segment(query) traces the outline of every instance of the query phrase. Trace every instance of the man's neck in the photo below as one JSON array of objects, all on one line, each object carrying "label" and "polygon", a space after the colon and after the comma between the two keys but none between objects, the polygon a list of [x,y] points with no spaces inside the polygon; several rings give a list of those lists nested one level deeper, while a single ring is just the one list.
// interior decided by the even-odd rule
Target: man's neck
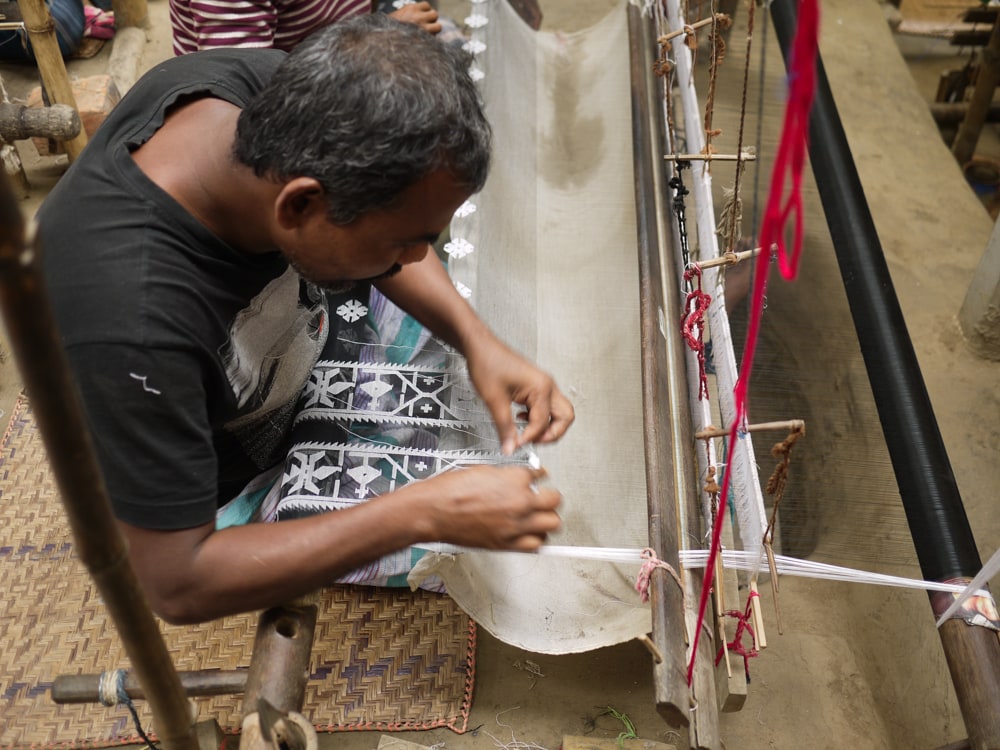
[{"label": "man's neck", "polygon": [[273,251],[268,229],[272,202],[278,186],[256,177],[250,169],[235,162],[231,154],[239,108],[220,99],[205,97],[183,105],[169,113],[163,125],[150,139],[132,154],[136,163],[150,179],[177,201],[207,228],[235,249],[254,254]]}]

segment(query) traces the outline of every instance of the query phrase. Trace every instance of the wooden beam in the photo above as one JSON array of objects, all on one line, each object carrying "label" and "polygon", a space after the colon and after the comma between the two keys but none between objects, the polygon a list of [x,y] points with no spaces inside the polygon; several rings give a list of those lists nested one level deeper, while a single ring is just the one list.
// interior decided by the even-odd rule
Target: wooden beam
[{"label": "wooden beam", "polygon": [[131,567],[124,538],[115,519],[92,445],[83,410],[55,322],[39,260],[40,245],[25,238],[25,223],[5,175],[0,176],[0,311],[46,451],[73,536],[75,552],[95,583],[149,700],[164,750],[196,750],[198,746],[189,706],[158,626]]},{"label": "wooden beam", "polygon": [[[688,475],[693,464],[687,388],[683,367],[683,343],[677,325],[660,326],[660,311],[681,309],[678,285],[664,278],[680,278],[672,267],[663,267],[674,255],[663,250],[671,238],[657,200],[666,193],[665,163],[660,156],[666,151],[656,118],[661,109],[653,82],[651,61],[656,59],[656,42],[651,20],[643,16],[637,7],[628,5],[628,18],[635,180],[639,259],[643,413],[643,424],[650,545],[660,559],[679,572],[679,505],[694,497]],[[690,694],[686,674],[684,592],[675,579],[660,567],[651,574],[650,598],[653,623],[652,639],[663,661],[653,665],[656,711],[673,727],[682,728],[690,725]]]},{"label": "wooden beam", "polygon": [[[21,12],[45,91],[47,92],[50,103],[65,105],[78,110],[63,58],[59,48],[52,19],[44,0],[18,0],[18,5]],[[63,142],[70,161],[75,160],[87,144],[87,133],[81,129],[77,135]]]}]

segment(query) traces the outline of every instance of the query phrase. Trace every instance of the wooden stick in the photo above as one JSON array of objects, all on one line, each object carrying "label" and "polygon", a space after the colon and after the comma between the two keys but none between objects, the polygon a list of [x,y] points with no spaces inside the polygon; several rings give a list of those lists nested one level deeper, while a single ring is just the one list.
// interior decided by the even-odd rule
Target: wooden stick
[{"label": "wooden stick", "polygon": [[718,257],[701,262],[694,263],[700,270],[721,266],[733,266],[743,261],[759,255],[761,251],[760,246],[751,250],[743,251],[737,253],[731,252],[727,252]]},{"label": "wooden stick", "polygon": [[751,610],[753,618],[756,638],[758,647],[761,649],[767,648],[767,643],[762,614],[759,602],[759,595],[756,578],[750,581],[751,601]]},{"label": "wooden stick", "polygon": [[652,656],[654,663],[659,664],[663,663],[663,654],[652,640],[647,634],[642,634],[637,636],[637,640],[645,646]]},{"label": "wooden stick", "polygon": [[725,623],[725,607],[723,575],[723,568],[721,562],[721,555],[717,555],[715,562],[713,594],[715,602],[717,626],[728,678],[732,678],[732,673]]},{"label": "wooden stick", "polygon": [[687,25],[682,29],[673,31],[661,36],[657,40],[658,44],[665,45],[671,40],[677,37],[706,26],[716,21],[721,21],[728,20],[728,16],[724,14],[715,14],[715,15]]},{"label": "wooden stick", "polygon": [[[780,430],[789,432],[803,429],[805,425],[804,420],[790,420],[786,421],[781,421],[761,423],[746,426],[739,431],[743,432],[774,431]],[[704,439],[718,437],[724,437],[730,435],[730,430],[716,427],[710,425],[695,434],[695,439]]]},{"label": "wooden stick", "polygon": [[154,722],[164,750],[198,750],[190,708],[161,633],[129,561],[125,539],[112,511],[79,397],[53,315],[39,258],[40,245],[26,241],[24,221],[5,176],[0,177],[0,294],[0,311],[49,460],[72,533],[75,552],[95,583],[153,711]]},{"label": "wooden stick", "polygon": [[764,545],[771,577],[772,593],[774,600],[775,613],[777,626],[779,635],[783,634],[778,596],[779,589],[778,578],[778,573],[774,557],[773,548],[769,542],[765,542]]},{"label": "wooden stick", "polygon": [[666,154],[663,158],[668,161],[756,161],[756,154],[748,152],[744,152],[740,154],[719,154],[715,153],[703,154]]},{"label": "wooden stick", "polygon": [[[177,672],[185,695],[189,697],[195,697],[240,694],[244,692],[247,679],[247,670],[223,670],[212,669]],[[56,676],[50,691],[51,700],[57,704],[90,703],[100,703],[100,692],[101,674],[69,674]],[[138,678],[132,671],[125,674],[122,687],[129,698],[137,700],[146,700],[146,695]]]}]

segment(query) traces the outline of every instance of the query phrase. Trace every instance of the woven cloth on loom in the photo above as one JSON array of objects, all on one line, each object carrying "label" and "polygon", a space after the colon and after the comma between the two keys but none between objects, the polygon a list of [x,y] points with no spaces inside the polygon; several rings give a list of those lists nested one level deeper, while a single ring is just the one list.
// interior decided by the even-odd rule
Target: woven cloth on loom
[{"label": "woven cloth on loom", "polygon": [[[562,498],[563,530],[550,541],[559,545],[641,548],[649,544],[641,389],[638,253],[635,214],[626,3],[619,3],[594,27],[575,33],[534,32],[503,0],[470,3],[474,69],[484,75],[479,83],[495,137],[494,163],[484,191],[470,199],[476,210],[459,212],[452,224],[449,269],[460,290],[466,290],[475,309],[500,336],[552,374],[574,404],[577,421],[558,444],[538,446],[538,455]],[[639,566],[511,553],[473,552],[420,561],[442,577],[451,596],[483,627],[503,641],[540,654],[580,652],[629,640],[650,631],[650,613],[633,588]]]},{"label": "woven cloth on loom", "polygon": [[[577,424],[557,445],[536,447],[554,486],[563,493],[564,530],[552,539],[556,544],[636,549],[649,545],[640,374],[639,292],[628,75],[628,44],[624,3],[593,28],[574,34],[535,33],[503,0],[476,0],[468,21],[486,110],[495,134],[494,164],[486,188],[457,210],[444,251],[454,284],[501,338],[554,374],[576,406]],[[260,517],[267,520],[338,510],[444,471],[482,463],[527,462],[528,456],[501,457],[493,421],[470,385],[463,360],[375,293],[359,288],[330,299],[329,333],[324,351],[303,392],[284,469],[260,507]],[[408,573],[410,585],[436,586],[440,577],[451,597],[481,626],[506,643],[538,653],[571,653],[616,644],[649,632],[650,612],[634,589],[638,565],[503,552],[468,551],[457,555],[405,550],[349,574],[344,581],[398,584]]]},{"label": "woven cloth on loom", "polygon": [[[0,448],[0,588],[4,593],[0,614],[0,748],[53,747],[100,747],[140,742],[127,709],[96,704],[55,705],[48,692],[53,679],[60,674],[93,674],[128,666],[128,659],[88,574],[74,554],[71,537],[29,406],[20,398]],[[321,731],[366,730],[388,731],[445,727],[461,732],[466,730],[474,677],[475,625],[448,597],[429,592],[338,585],[322,592],[303,714]],[[247,614],[197,626],[161,628],[177,670],[246,668],[250,661],[257,614]],[[215,718],[226,732],[236,732],[241,720],[241,695],[197,699],[200,718]],[[136,701],[144,727],[149,730],[151,714],[145,701]]]}]

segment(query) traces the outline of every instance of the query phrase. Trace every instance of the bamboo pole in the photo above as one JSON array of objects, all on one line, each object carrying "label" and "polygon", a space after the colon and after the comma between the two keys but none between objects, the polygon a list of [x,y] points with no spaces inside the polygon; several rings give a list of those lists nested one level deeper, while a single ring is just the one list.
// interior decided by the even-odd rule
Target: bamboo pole
[{"label": "bamboo pole", "polygon": [[165,750],[197,750],[197,741],[188,704],[157,625],[131,567],[123,537],[114,518],[86,426],[81,405],[56,328],[38,258],[39,244],[25,240],[25,224],[5,176],[0,178],[0,309],[74,537],[74,549],[94,580],[102,598],[115,623],[130,660],[153,710],[155,728]]},{"label": "bamboo pole", "polygon": [[[52,19],[44,0],[18,0],[18,6],[21,12],[42,81],[50,103],[67,105],[78,111],[78,108],[62,55],[57,40]],[[87,143],[87,134],[82,128],[77,135],[62,142],[71,162],[77,158]]]}]

